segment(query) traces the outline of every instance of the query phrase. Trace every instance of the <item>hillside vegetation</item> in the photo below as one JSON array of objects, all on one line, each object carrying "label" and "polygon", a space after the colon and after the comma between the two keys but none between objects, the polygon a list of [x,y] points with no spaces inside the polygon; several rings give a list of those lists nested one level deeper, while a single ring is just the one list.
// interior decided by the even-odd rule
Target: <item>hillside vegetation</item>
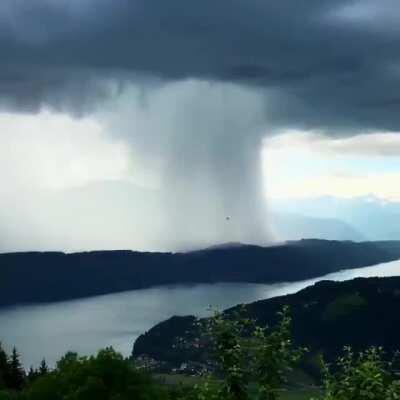
[{"label": "hillside vegetation", "polygon": [[397,375],[397,363],[394,357],[390,362],[380,347],[370,347],[361,352],[355,352],[347,345],[332,366],[326,363],[323,357],[319,357],[320,385],[294,389],[288,385],[288,378],[295,368],[310,350],[295,343],[291,335],[292,322],[288,306],[276,314],[276,323],[272,326],[263,326],[246,314],[244,308],[232,310],[228,313],[219,313],[197,324],[200,334],[207,343],[207,349],[213,361],[213,370],[183,384],[163,381],[159,377],[151,376],[147,370],[136,365],[135,360],[125,359],[111,348],[100,350],[96,356],[81,357],[71,351],[60,359],[54,368],[50,369],[43,360],[38,369],[31,368],[27,375],[22,367],[16,349],[9,355],[0,347],[0,400],[7,400],[176,400],[364,400],[398,400],[400,396],[400,381]]},{"label": "hillside vegetation", "polygon": [[[344,282],[321,281],[295,294],[259,301],[246,305],[246,312],[262,326],[275,324],[277,320],[277,312],[284,306],[289,306],[293,322],[292,332],[294,343],[311,349],[303,363],[303,370],[315,375],[316,366],[315,361],[322,353],[328,360],[333,360],[342,350],[344,346],[350,346],[358,351],[373,346],[384,347],[388,354],[398,351],[400,334],[400,314],[394,310],[400,309],[400,276],[389,278],[360,278]],[[163,362],[171,368],[178,367],[183,363],[193,362],[206,364],[210,357],[207,346],[203,346],[199,341],[198,322],[193,316],[186,317],[174,317],[157,325],[136,340],[133,350],[134,357],[145,354],[150,357]],[[236,311],[237,307],[224,312],[228,315]]]}]

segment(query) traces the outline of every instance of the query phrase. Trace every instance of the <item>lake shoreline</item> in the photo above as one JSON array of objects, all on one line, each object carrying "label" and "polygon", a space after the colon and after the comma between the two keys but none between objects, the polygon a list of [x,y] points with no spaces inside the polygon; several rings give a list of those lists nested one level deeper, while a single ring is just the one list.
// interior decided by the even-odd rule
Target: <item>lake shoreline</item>
[{"label": "lake shoreline", "polygon": [[209,306],[220,309],[226,309],[242,303],[247,303],[296,292],[321,280],[346,280],[361,276],[391,276],[400,275],[400,260],[370,267],[347,270],[322,276],[314,279],[288,283],[284,282],[267,285],[261,284],[243,284],[233,283],[162,287],[145,289],[94,297],[47,304],[39,304],[20,306],[0,310],[0,339],[8,349],[15,345],[24,357],[23,363],[28,369],[30,365],[37,365],[44,356],[51,365],[67,351],[71,350],[88,355],[96,353],[101,347],[112,346],[126,356],[130,356],[135,339],[158,323],[175,315],[194,315],[201,317],[209,315]]}]

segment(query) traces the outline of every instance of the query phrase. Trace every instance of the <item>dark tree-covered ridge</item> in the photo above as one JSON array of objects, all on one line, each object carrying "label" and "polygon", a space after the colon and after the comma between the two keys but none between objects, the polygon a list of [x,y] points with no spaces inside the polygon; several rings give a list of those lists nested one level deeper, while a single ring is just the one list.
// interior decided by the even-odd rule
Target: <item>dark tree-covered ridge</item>
[{"label": "dark tree-covered ridge", "polygon": [[[400,350],[400,315],[397,311],[400,307],[400,277],[388,278],[360,278],[343,282],[321,281],[294,294],[259,301],[246,305],[245,309],[249,316],[255,319],[260,326],[277,324],[277,313],[284,306],[289,306],[292,322],[292,332],[294,343],[311,349],[317,354],[324,354],[328,360],[333,360],[342,350],[344,346],[350,346],[358,352],[371,346],[382,347],[390,354]],[[194,339],[198,334],[195,317],[174,317],[157,325],[136,340],[133,351],[134,356],[145,354],[153,358],[178,365],[189,360],[198,361],[207,359],[206,349],[195,345]],[[225,312],[229,313],[238,309],[235,307]],[[184,347],[178,344],[185,343]]]},{"label": "dark tree-covered ridge", "polygon": [[341,269],[362,267],[390,261],[400,258],[400,242],[362,242],[314,240],[304,240],[266,247],[248,245],[222,246],[185,253],[151,253],[128,251],[98,251],[67,254],[59,252],[40,252],[0,254],[0,307],[22,303],[51,302],[163,285],[199,283],[235,282],[264,283],[301,280],[324,275]]}]

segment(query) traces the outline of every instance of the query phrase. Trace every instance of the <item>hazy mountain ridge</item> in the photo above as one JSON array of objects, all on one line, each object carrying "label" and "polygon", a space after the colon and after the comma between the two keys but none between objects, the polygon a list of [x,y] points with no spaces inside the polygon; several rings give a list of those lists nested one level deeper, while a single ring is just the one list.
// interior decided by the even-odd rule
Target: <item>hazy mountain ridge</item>
[{"label": "hazy mountain ridge", "polygon": [[[277,225],[278,232],[287,239],[300,237],[307,237],[310,229],[316,232],[318,238],[343,240],[348,239],[359,240],[360,235],[366,240],[397,240],[400,236],[400,228],[398,222],[400,215],[400,201],[386,201],[375,196],[370,195],[350,198],[344,198],[329,196],[291,199],[283,198],[270,200],[270,205],[272,212],[284,216],[277,222],[283,222],[283,226]],[[320,224],[317,220],[324,220],[326,225]],[[302,221],[309,221],[310,226],[305,225]]]},{"label": "hazy mountain ridge", "polygon": [[283,281],[295,281],[320,276],[343,269],[361,267],[391,261],[400,258],[400,242],[368,242],[358,243],[347,241],[302,240],[268,247],[246,245],[224,248],[209,249],[185,253],[143,253],[131,251],[101,251],[67,254],[58,252],[44,253],[12,253],[0,255],[0,306],[4,306],[23,303],[49,302],[163,285],[228,282],[268,283]]},{"label": "hazy mountain ridge", "polygon": [[341,240],[364,241],[368,239],[348,223],[336,218],[327,217],[325,218],[319,218],[293,213],[282,213],[276,212],[271,214],[270,218],[271,226],[271,230],[274,236],[278,240],[299,240],[303,238],[315,238],[325,240]]}]

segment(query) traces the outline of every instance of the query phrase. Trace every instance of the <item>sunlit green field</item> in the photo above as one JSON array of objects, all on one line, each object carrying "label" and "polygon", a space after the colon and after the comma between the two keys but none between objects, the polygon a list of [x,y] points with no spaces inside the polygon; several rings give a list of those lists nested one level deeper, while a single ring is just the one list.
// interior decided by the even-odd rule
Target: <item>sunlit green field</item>
[{"label": "sunlit green field", "polygon": [[[156,374],[154,377],[162,383],[169,385],[176,385],[193,386],[201,381],[201,378],[182,375],[176,374]],[[318,399],[321,392],[317,389],[290,389],[288,390],[284,390],[281,392],[280,399],[283,400],[303,400]]]},{"label": "sunlit green field", "polygon": [[282,400],[301,400],[318,399],[320,394],[321,393],[317,390],[309,389],[306,390],[301,389],[297,390],[294,390],[282,392],[281,399]]},{"label": "sunlit green field", "polygon": [[197,376],[190,376],[179,374],[156,374],[155,373],[154,378],[162,383],[169,385],[176,385],[193,386],[201,382],[201,378]]}]

